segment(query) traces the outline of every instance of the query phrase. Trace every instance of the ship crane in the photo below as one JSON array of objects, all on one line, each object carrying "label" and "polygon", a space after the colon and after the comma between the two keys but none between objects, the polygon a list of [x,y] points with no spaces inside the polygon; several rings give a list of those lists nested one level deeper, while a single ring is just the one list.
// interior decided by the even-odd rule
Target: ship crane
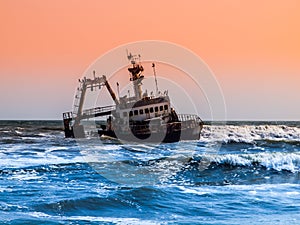
[{"label": "ship crane", "polygon": [[[84,77],[81,81],[79,78],[79,86],[77,89],[77,94],[75,95],[75,99],[74,104],[73,113],[67,112],[69,113],[63,113],[65,132],[65,137],[74,137],[74,131],[76,137],[84,137],[84,133],[82,125],[80,125],[80,121],[83,119],[91,118],[99,116],[110,115],[120,103],[106,78],[105,74],[101,76],[96,78],[95,71],[93,71],[94,78],[92,79]],[[87,90],[91,90],[92,91],[97,88],[101,89],[104,85],[106,87],[114,102],[115,102],[116,106],[99,107],[87,110],[83,110],[84,103]],[[72,127],[71,124],[73,119],[75,121]]]}]

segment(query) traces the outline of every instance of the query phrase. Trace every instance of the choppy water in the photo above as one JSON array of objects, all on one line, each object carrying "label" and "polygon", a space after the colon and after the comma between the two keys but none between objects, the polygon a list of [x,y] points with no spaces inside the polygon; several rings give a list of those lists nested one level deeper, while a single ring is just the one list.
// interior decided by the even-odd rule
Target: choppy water
[{"label": "choppy water", "polygon": [[143,144],[126,144],[122,145],[93,139],[77,141],[64,138],[61,121],[0,121],[0,223],[5,224],[300,224],[300,122],[233,122],[226,125],[205,125],[201,140],[159,145]]}]

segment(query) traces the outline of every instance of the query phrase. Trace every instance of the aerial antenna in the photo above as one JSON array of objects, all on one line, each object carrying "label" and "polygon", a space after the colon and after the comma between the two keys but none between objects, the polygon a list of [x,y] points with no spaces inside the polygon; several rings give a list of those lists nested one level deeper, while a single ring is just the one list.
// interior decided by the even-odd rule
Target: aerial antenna
[{"label": "aerial antenna", "polygon": [[119,83],[117,81],[116,85],[117,83],[117,89],[118,97],[120,100],[120,92],[119,87]]},{"label": "aerial antenna", "polygon": [[156,75],[155,65],[156,64],[152,63],[152,66],[155,79],[156,92],[156,96],[158,92],[158,87]]},{"label": "aerial antenna", "polygon": [[128,52],[128,49],[126,49],[126,50],[128,61],[131,61],[132,57],[133,58],[132,54]]}]

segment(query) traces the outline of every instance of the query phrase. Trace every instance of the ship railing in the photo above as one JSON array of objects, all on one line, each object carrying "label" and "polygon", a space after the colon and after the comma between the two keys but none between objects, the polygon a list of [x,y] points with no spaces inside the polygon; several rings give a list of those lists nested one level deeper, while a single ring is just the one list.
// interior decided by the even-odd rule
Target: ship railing
[{"label": "ship railing", "polygon": [[116,109],[115,105],[111,105],[109,106],[99,107],[83,110],[81,118],[82,117],[92,117],[101,116],[103,113],[103,115],[107,113],[110,113]]},{"label": "ship railing", "polygon": [[194,114],[178,114],[178,117],[179,121],[183,122],[186,121],[190,121],[192,120],[198,123],[203,123],[203,122],[200,118],[200,117]]}]

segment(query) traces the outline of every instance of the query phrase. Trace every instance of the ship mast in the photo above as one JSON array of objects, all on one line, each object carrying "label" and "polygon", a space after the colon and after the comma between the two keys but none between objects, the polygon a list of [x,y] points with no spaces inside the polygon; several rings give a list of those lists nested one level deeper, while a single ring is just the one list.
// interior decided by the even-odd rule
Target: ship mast
[{"label": "ship mast", "polygon": [[[133,67],[128,68],[128,70],[130,73],[130,80],[131,82],[132,80],[134,89],[135,97],[137,101],[142,99],[142,81],[144,78],[145,77],[141,74],[144,70],[140,62],[140,55],[136,56],[137,55],[128,54],[128,51],[127,53],[127,57],[130,62],[132,66]],[[139,62],[137,64],[137,60],[138,58]]]},{"label": "ship mast", "polygon": [[158,94],[158,86],[156,74],[155,65],[156,64],[152,63],[152,66],[155,79],[156,95]]}]

